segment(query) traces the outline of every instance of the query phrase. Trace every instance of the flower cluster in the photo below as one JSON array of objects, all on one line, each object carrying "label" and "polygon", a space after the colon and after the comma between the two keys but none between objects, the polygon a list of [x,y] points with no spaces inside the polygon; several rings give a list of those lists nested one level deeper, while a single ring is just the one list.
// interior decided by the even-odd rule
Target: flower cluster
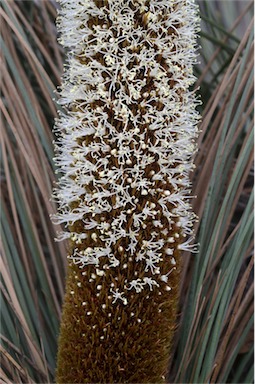
[{"label": "flower cluster", "polygon": [[59,240],[71,238],[72,248],[69,259],[87,273],[92,285],[97,275],[97,290],[99,278],[104,284],[106,272],[114,271],[107,297],[114,303],[127,304],[130,293],[139,293],[146,290],[172,291],[168,276],[175,271],[175,255],[181,250],[191,249],[192,229],[194,218],[190,205],[190,185],[189,174],[193,167],[193,156],[196,150],[197,125],[198,115],[195,109],[197,102],[194,93],[188,90],[195,80],[192,70],[196,57],[196,33],[198,29],[197,11],[192,0],[59,0],[62,6],[57,26],[61,32],[60,43],[69,51],[59,102],[63,108],[55,127],[57,134],[55,163],[61,174],[58,187],[53,193],[59,205],[59,213],[53,218],[54,222],[64,224],[66,231],[59,234]]}]

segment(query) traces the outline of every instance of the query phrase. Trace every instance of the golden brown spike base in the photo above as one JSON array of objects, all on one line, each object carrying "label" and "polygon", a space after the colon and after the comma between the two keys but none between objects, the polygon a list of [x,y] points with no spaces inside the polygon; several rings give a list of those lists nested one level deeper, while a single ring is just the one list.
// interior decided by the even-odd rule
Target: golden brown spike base
[{"label": "golden brown spike base", "polygon": [[[171,340],[174,332],[178,299],[178,291],[180,272],[180,256],[176,255],[176,268],[169,277],[170,283],[172,288],[171,292],[164,291],[160,294],[158,288],[151,291],[147,289],[138,294],[130,291],[126,307],[121,300],[113,304],[108,298],[109,292],[108,288],[112,282],[112,271],[105,275],[103,285],[101,278],[92,282],[87,280],[94,267],[88,267],[86,273],[76,265],[70,264],[68,268],[68,272],[61,328],[59,340],[59,348],[57,366],[57,383],[157,383],[164,382],[170,351]],[[123,277],[119,273],[119,280]],[[99,280],[102,287],[98,286]]]}]

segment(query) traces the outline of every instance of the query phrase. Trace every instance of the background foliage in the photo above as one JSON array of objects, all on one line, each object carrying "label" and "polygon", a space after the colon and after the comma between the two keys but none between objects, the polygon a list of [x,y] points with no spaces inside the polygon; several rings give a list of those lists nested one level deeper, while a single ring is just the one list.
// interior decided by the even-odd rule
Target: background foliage
[{"label": "background foliage", "polygon": [[[199,2],[202,20],[200,62],[195,69],[202,99],[199,150],[196,156],[196,170],[193,175],[194,195],[198,197],[193,200],[194,209],[199,218],[196,224],[197,237],[200,245],[198,254],[183,254],[183,269],[179,316],[170,364],[169,382],[184,383],[253,383],[253,259],[252,255],[253,223],[253,89],[253,1],[216,1],[208,0]],[[56,110],[53,91],[60,82],[64,55],[57,43],[55,26],[56,8],[55,1],[44,0],[23,1],[3,0],[1,4],[0,14],[1,20],[1,122],[3,126],[1,133],[1,318],[1,378],[4,383],[51,383],[54,379],[57,340],[64,287],[66,256],[65,244],[53,241],[59,228],[52,225],[48,216],[57,209],[49,199],[56,176],[53,163],[52,128]]]}]

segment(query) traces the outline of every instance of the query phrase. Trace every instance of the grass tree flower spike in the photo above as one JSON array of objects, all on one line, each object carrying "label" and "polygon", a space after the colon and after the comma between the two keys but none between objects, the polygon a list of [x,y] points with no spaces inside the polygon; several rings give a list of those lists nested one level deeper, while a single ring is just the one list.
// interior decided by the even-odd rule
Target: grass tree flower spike
[{"label": "grass tree flower spike", "polygon": [[181,263],[180,258],[181,251],[192,249],[194,215],[190,206],[190,187],[189,174],[193,167],[193,158],[196,148],[198,114],[195,109],[197,102],[194,92],[188,90],[195,80],[192,70],[196,57],[196,41],[198,29],[197,7],[192,0],[60,0],[61,7],[58,19],[60,42],[67,51],[67,60],[59,102],[63,107],[55,126],[57,134],[55,163],[61,174],[58,187],[53,193],[59,204],[59,212],[52,220],[64,225],[65,231],[59,234],[59,240],[70,238],[69,262],[58,355],[57,383],[142,383],[163,382],[166,372],[170,345],[175,326]]}]

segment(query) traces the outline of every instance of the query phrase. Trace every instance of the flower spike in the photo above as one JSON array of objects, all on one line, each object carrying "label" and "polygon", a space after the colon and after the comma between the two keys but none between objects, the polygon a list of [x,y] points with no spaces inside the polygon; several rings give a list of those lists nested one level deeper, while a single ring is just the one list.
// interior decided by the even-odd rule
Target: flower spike
[{"label": "flower spike", "polygon": [[59,205],[59,212],[53,218],[53,222],[64,225],[64,231],[59,234],[59,240],[69,238],[70,246],[68,274],[59,347],[57,377],[58,383],[111,382],[161,382],[166,372],[169,348],[175,324],[180,270],[180,251],[192,249],[194,215],[190,205],[190,187],[189,173],[194,168],[193,159],[196,149],[198,115],[196,108],[198,102],[190,87],[195,81],[192,69],[196,59],[196,42],[198,27],[197,7],[192,0],[59,0],[61,7],[57,23],[60,34],[60,42],[68,52],[59,102],[65,111],[59,114],[55,127],[57,133],[55,162],[61,174],[54,196]]}]

